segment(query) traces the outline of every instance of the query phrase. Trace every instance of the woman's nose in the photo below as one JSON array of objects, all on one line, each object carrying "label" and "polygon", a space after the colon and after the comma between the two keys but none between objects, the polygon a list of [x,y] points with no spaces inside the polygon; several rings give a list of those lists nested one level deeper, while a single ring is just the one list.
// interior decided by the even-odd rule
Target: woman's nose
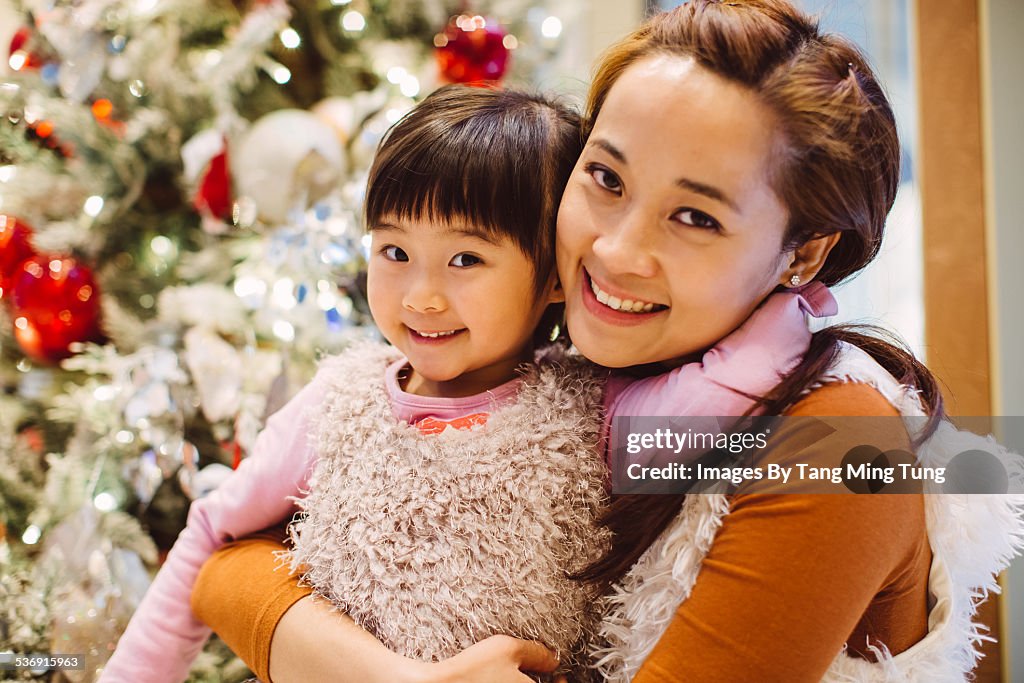
[{"label": "woman's nose", "polygon": [[602,232],[595,240],[593,246],[594,253],[609,274],[634,275],[640,277],[653,277],[656,273],[658,264],[654,254],[653,236],[648,228],[649,220],[636,211],[625,215],[623,219]]},{"label": "woman's nose", "polygon": [[448,306],[447,299],[442,286],[436,279],[428,274],[423,274],[413,279],[404,293],[402,304],[405,309],[416,313],[437,312],[445,310]]}]

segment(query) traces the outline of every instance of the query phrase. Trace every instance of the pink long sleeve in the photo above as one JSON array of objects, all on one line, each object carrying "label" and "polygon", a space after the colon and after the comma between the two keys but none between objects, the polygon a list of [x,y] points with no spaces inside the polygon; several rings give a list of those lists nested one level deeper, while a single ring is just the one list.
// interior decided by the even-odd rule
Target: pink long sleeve
[{"label": "pink long sleeve", "polygon": [[[688,421],[687,426],[704,431],[722,431],[732,426],[713,418],[743,415],[754,403],[752,396],[761,396],[775,387],[783,377],[797,366],[807,351],[811,338],[806,316],[821,317],[836,314],[836,302],[827,287],[819,283],[812,283],[799,289],[773,294],[737,329],[704,354],[700,362],[689,363],[659,375],[640,379],[618,376],[610,378],[605,395],[606,427],[611,429],[614,418],[641,417],[707,417],[706,422]],[[645,451],[641,458],[653,452]],[[640,464],[660,464],[649,461]]]},{"label": "pink long sleeve", "polygon": [[314,464],[311,449],[307,447],[307,412],[320,403],[324,392],[317,377],[284,407],[272,416],[257,440],[252,454],[242,462],[237,471],[214,492],[191,505],[186,525],[135,613],[100,678],[100,683],[172,683],[185,680],[193,660],[201,650],[211,631],[192,614],[190,596],[197,576],[205,560],[226,542],[259,530],[289,517],[296,509],[288,498],[305,489]]}]

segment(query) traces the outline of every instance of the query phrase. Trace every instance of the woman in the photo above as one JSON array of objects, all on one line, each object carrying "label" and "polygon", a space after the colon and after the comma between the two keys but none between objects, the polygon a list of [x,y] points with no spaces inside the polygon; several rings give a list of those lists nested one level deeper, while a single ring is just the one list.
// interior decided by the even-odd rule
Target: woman
[{"label": "woman", "polygon": [[[855,274],[875,257],[898,183],[899,146],[890,107],[863,56],[847,40],[819,33],[813,22],[782,0],[695,1],[657,17],[612,48],[600,62],[588,102],[588,141],[564,194],[558,223],[558,260],[570,335],[583,356],[609,367],[663,368],[691,359],[739,326],[772,290],[816,280],[832,285]],[[994,574],[1006,564],[1022,531],[1019,509],[1009,497],[841,496],[692,495],[618,497],[606,520],[616,537],[610,553],[580,578],[616,588],[609,593],[598,653],[607,680],[963,680],[976,662],[979,627],[971,622],[976,598],[994,587]],[[259,540],[236,546],[208,564],[192,602],[197,612],[255,665],[275,680],[419,680],[526,680],[517,669],[551,670],[550,655],[536,645],[499,637],[484,641],[439,665],[417,665],[383,651],[375,640],[306,598],[279,575],[254,589],[278,594],[249,605],[244,589],[212,601],[234,575],[231,563],[268,562],[271,555]],[[948,461],[941,400],[934,378],[905,352],[883,341],[839,327],[818,332],[801,366],[763,399],[767,414],[928,416],[928,426],[910,435],[895,429],[884,446],[908,448],[912,440],[926,464]],[[600,303],[601,295],[655,304],[656,315],[633,316]]]}]

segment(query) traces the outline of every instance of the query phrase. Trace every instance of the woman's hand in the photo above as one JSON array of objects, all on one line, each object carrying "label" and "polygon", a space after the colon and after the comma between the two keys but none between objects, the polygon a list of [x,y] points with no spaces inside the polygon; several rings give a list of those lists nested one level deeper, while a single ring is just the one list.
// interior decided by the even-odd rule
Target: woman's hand
[{"label": "woman's hand", "polygon": [[[540,642],[521,640],[510,636],[496,635],[479,642],[451,658],[440,663],[428,665],[424,672],[426,678],[419,679],[423,683],[528,683],[533,680],[522,672],[547,673],[555,670],[559,663],[554,653]],[[560,676],[555,683],[565,683],[566,679]]]},{"label": "woman's hand", "polygon": [[[272,683],[337,683],[347,681],[366,683],[382,682],[391,683],[527,683],[532,680],[522,672],[547,673],[558,667],[558,661],[553,652],[538,642],[521,640],[508,636],[492,636],[468,648],[450,659],[437,663],[419,662],[394,653],[348,617],[332,609],[326,601],[307,596],[296,602],[283,616],[275,629],[271,644],[269,669]],[[565,683],[565,678],[557,678],[556,683]]]}]

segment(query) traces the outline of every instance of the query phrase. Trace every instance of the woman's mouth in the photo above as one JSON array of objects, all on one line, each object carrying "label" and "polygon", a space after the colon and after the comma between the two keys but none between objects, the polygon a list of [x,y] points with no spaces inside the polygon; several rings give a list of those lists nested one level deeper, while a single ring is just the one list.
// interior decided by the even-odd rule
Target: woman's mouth
[{"label": "woman's mouth", "polygon": [[600,288],[594,280],[588,277],[592,292],[597,300],[601,303],[614,310],[626,312],[639,313],[650,313],[658,304],[631,299],[621,299],[612,295]]},{"label": "woman's mouth", "polygon": [[590,275],[584,267],[584,279],[582,295],[585,306],[592,313],[603,320],[616,324],[634,324],[643,322],[669,308],[665,305],[634,298],[626,298],[614,295],[603,289]]}]

